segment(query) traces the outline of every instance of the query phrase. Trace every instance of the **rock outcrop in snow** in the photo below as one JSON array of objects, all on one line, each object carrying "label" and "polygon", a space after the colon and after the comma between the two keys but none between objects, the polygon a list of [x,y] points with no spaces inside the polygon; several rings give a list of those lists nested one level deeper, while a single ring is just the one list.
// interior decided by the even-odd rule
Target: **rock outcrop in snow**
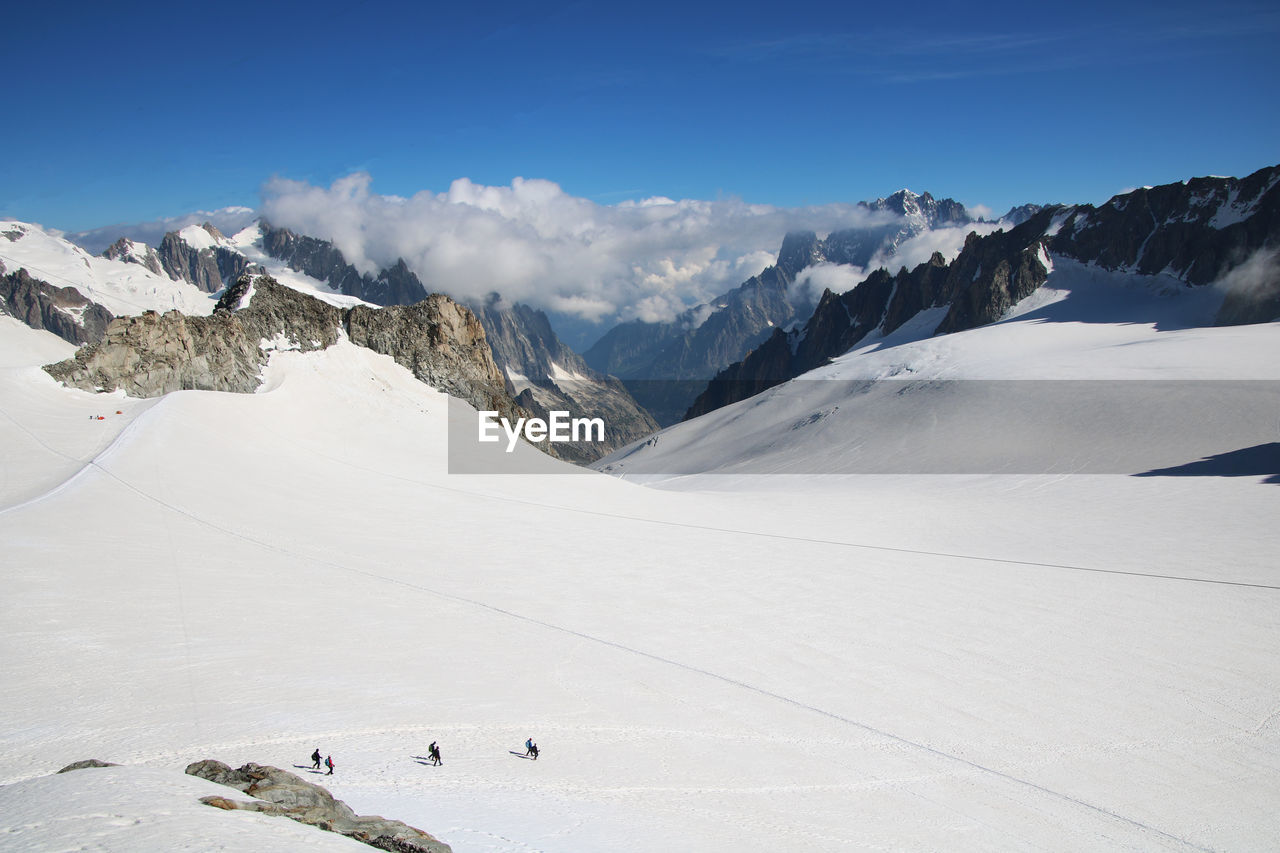
[{"label": "rock outcrop in snow", "polygon": [[344,331],[354,343],[391,356],[425,382],[478,407],[514,415],[515,407],[489,351],[481,325],[468,309],[439,294],[415,305],[378,309],[361,306],[345,310],[279,284],[269,276],[244,277],[224,293],[211,317],[189,317],[175,310],[161,314],[153,311],[112,321],[102,342],[82,348],[74,358],[44,368],[56,379],[83,390],[110,391],[121,388],[134,397],[152,397],[178,390],[210,390],[249,393],[261,384],[261,371],[275,347],[311,351],[330,347]]},{"label": "rock outcrop in snow", "polygon": [[212,796],[201,798],[203,804],[227,810],[246,810],[287,817],[296,821],[349,837],[379,849],[407,853],[451,853],[451,847],[423,831],[399,821],[386,819],[379,816],[359,816],[344,802],[335,798],[327,789],[278,768],[250,763],[236,769],[216,760],[194,762],[185,769],[187,774],[233,788],[257,799],[248,801]]},{"label": "rock outcrop in snow", "polygon": [[109,260],[117,260],[127,263],[135,263],[158,275],[166,274],[160,258],[156,250],[134,241],[126,237],[122,237],[102,252],[102,256]]}]

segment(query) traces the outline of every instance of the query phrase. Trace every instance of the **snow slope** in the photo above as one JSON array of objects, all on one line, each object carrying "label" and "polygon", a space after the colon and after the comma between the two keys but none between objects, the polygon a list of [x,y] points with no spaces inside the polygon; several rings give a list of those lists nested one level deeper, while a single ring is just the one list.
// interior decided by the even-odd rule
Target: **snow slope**
[{"label": "snow slope", "polygon": [[[40,226],[16,221],[0,221],[0,263],[10,272],[24,266],[32,276],[60,287],[72,286],[88,298],[103,305],[116,316],[137,315],[149,309],[162,312],[175,309],[192,316],[209,315],[216,304],[218,294],[209,294],[186,282],[172,280],[165,275],[157,275],[139,264],[92,255],[63,237]],[[198,249],[220,246],[238,253],[265,270],[283,284],[344,308],[366,302],[337,292],[327,284],[292,270],[285,264],[266,255],[260,247],[261,231],[256,223],[231,236],[218,240],[198,224],[186,226],[177,233],[186,244]],[[132,247],[134,255],[145,255],[146,245],[135,242]]]},{"label": "snow slope", "polygon": [[867,341],[830,364],[756,396],[673,427],[597,462],[594,467],[616,474],[666,476],[700,473],[767,474],[860,473],[1135,473],[1166,468],[1280,441],[1280,323],[1225,327],[1209,326],[1223,298],[1214,288],[1189,288],[1176,279],[1112,273],[1056,257],[1047,283],[991,326],[930,338],[944,308],[925,311],[886,338]]},{"label": "snow slope", "polygon": [[261,851],[265,853],[286,853],[301,849],[340,853],[359,853],[371,848],[333,833],[323,833],[289,820],[248,812],[224,812],[199,804],[199,798],[212,795],[241,800],[248,798],[231,789],[172,770],[136,767],[89,769],[39,778],[0,788],[0,814],[5,815],[7,832],[0,847],[16,850],[63,850],[126,851],[148,850]]},{"label": "snow slope", "polygon": [[[146,310],[165,311],[175,309],[189,315],[206,315],[212,312],[217,298],[192,285],[156,274],[138,264],[96,256],[38,225],[14,221],[0,221],[0,262],[9,273],[25,266],[31,276],[59,287],[72,286],[89,299],[102,305],[117,316],[139,314]],[[145,252],[145,247],[136,243],[136,251]]]},{"label": "snow slope", "polygon": [[[0,463],[23,476],[0,480],[0,661],[0,850],[66,850],[55,822],[69,815],[79,841],[112,850],[220,849],[248,816],[189,807],[194,788],[159,794],[171,772],[198,758],[297,766],[318,746],[338,764],[326,785],[359,812],[404,819],[467,851],[773,851],[1065,849],[1271,849],[1280,844],[1280,686],[1277,546],[1280,491],[1255,479],[977,476],[688,478],[654,490],[600,475],[447,476],[447,401],[386,358],[344,343],[318,354],[276,353],[261,394],[174,393],[157,401],[119,401],[61,388],[35,367],[63,345],[9,322],[0,323]],[[88,756],[142,767],[129,779],[162,799],[145,802],[85,771],[54,781],[42,777]],[[426,767],[420,758],[432,739],[442,744],[443,767]],[[543,748],[537,763],[511,755],[530,736]],[[175,846],[148,828],[163,820],[185,840]],[[254,846],[295,850],[281,835],[261,835]]]}]

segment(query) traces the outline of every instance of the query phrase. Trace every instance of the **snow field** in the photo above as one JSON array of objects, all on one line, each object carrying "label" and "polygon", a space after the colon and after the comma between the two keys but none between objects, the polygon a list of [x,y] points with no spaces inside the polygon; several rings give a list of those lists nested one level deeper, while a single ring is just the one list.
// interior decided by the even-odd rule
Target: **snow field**
[{"label": "snow field", "polygon": [[[966,849],[1267,849],[1280,844],[1280,729],[1275,519],[1280,491],[1251,479],[1001,476],[681,477],[649,489],[599,475],[447,476],[446,400],[385,358],[343,343],[320,354],[276,353],[262,394],[179,393],[131,404],[117,420],[89,421],[104,398],[61,388],[39,370],[30,330],[0,324],[4,470],[21,463],[28,473],[0,482],[1,602],[0,802],[29,804],[0,810],[0,849],[62,849],[25,833],[35,814],[62,815],[113,851],[173,849],[144,829],[113,835],[114,820],[165,820],[196,837],[215,818],[237,828],[240,815],[139,802],[84,776],[63,814],[45,806],[44,775],[83,757],[143,765],[120,774],[168,773],[201,758],[305,767],[312,748],[334,756],[336,774],[319,780],[358,811],[405,820],[465,851]],[[544,750],[538,763],[512,756],[531,735]],[[417,757],[439,740],[445,765],[428,768]]]}]

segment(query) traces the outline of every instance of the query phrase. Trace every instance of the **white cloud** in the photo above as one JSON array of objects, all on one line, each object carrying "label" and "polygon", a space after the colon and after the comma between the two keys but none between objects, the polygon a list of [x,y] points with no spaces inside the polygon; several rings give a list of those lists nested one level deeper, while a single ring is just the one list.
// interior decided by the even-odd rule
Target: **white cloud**
[{"label": "white cloud", "polygon": [[910,270],[916,266],[929,260],[934,252],[939,252],[949,262],[960,254],[969,233],[974,232],[984,236],[1002,228],[999,223],[986,222],[925,231],[902,242],[892,255],[883,251],[877,252],[868,266],[868,271],[883,267],[895,273],[903,266]]},{"label": "white cloud", "polygon": [[877,267],[864,268],[851,265],[840,265],[829,263],[821,263],[806,268],[798,274],[790,289],[789,295],[795,302],[805,299],[816,304],[826,288],[837,294],[847,292],[863,281],[870,272]]},{"label": "white cloud", "polygon": [[1243,263],[1231,270],[1215,282],[1215,287],[1228,294],[1252,300],[1266,300],[1280,293],[1280,251],[1263,248],[1256,251]]},{"label": "white cloud", "polygon": [[825,288],[837,294],[847,292],[859,284],[873,271],[882,267],[893,273],[904,267],[909,270],[929,260],[934,252],[939,252],[948,263],[956,258],[962,249],[969,233],[976,232],[981,235],[992,233],[1000,227],[996,222],[985,222],[925,231],[904,241],[891,253],[885,250],[878,251],[865,268],[856,266],[825,263],[806,268],[797,277],[789,291],[793,299],[806,298],[816,303]]},{"label": "white cloud", "polygon": [[459,178],[443,193],[424,191],[407,198],[375,194],[366,172],[340,178],[327,188],[284,179],[271,180],[264,188],[263,215],[274,225],[333,241],[354,266],[369,273],[403,258],[429,288],[473,300],[497,290],[507,299],[592,320],[670,320],[684,310],[732,289],[773,262],[785,232],[792,230],[826,231],[884,223],[891,219],[851,204],[786,209],[734,200],[710,201],[655,198],[604,205],[568,194],[552,181],[516,178],[509,186],[484,186]]}]

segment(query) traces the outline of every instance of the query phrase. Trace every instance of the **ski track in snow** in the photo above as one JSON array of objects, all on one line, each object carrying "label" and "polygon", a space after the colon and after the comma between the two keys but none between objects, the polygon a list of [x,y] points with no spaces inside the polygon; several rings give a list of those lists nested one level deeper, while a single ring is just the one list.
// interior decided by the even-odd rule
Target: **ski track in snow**
[{"label": "ski track in snow", "polygon": [[[95,459],[87,464],[144,499],[216,531],[273,552],[358,575],[384,583],[396,585],[439,598],[479,608],[530,624],[703,676],[830,719],[936,758],[1096,813],[1111,820],[1187,848],[1206,851],[1211,850],[1142,822],[1026,779],[904,737],[753,684],[700,667],[480,601],[294,551],[220,525],[152,495],[116,475]],[[565,507],[551,507],[630,521],[672,524],[681,527],[720,533],[757,535],[823,545],[836,545],[933,556],[1099,572],[1114,574],[1276,589],[1280,587],[1206,579],[1161,576],[1138,573],[1046,564],[860,545],[832,540],[822,540],[647,519]],[[418,485],[486,499],[529,503],[504,496],[481,495],[418,481]],[[270,741],[255,740],[250,744],[208,744],[206,750],[226,749],[235,746],[290,742],[298,739],[286,737]],[[330,737],[374,734],[403,733],[404,729],[329,732]],[[157,760],[171,753],[147,756],[142,760]],[[111,445],[116,445],[128,428]],[[411,727],[423,731],[429,727]]]},{"label": "ski track in snow", "polygon": [[[689,838],[711,841],[707,849],[729,850],[767,838],[794,848],[847,849],[852,846],[872,847],[890,837],[898,849],[1017,848],[1052,846],[1054,840],[1082,848],[1207,849],[1222,842],[1264,845],[1276,827],[1258,803],[1273,786],[1275,707],[1273,698],[1257,694],[1270,687],[1272,673],[1255,647],[1269,639],[1263,619],[1274,572],[1260,572],[1247,583],[1234,571],[1267,566],[1261,546],[1230,548],[1206,561],[1195,555],[1177,561],[1178,573],[1156,574],[1137,570],[1171,549],[1185,548],[1197,528],[1169,543],[1144,543],[1143,562],[1133,561],[1131,548],[1117,553],[1077,546],[1064,551],[1070,561],[1052,562],[1056,550],[1026,550],[1021,539],[930,538],[919,544],[942,547],[901,548],[897,543],[916,544],[907,524],[880,545],[823,536],[830,528],[805,525],[797,514],[760,515],[771,520],[757,529],[697,522],[720,519],[706,514],[646,517],[654,502],[626,500],[602,504],[589,489],[581,491],[583,506],[570,505],[579,492],[546,485],[549,496],[561,491],[561,501],[547,503],[486,489],[459,488],[386,470],[396,465],[386,453],[350,450],[345,440],[360,433],[335,431],[317,445],[298,440],[339,406],[395,397],[395,411],[425,412],[427,404],[394,374],[373,373],[363,389],[376,391],[374,397],[326,396],[291,437],[255,420],[244,438],[259,441],[263,453],[288,448],[374,477],[332,476],[335,468],[305,464],[300,455],[270,469],[274,476],[303,477],[300,489],[359,483],[367,495],[385,491],[419,501],[430,491],[449,497],[421,501],[428,509],[464,502],[477,506],[445,515],[455,527],[419,531],[420,541],[430,547],[437,537],[451,537],[456,547],[447,552],[466,566],[461,537],[488,529],[484,520],[459,525],[458,518],[510,520],[547,533],[533,542],[535,561],[572,549],[573,541],[555,538],[558,532],[590,536],[595,529],[617,533],[631,528],[667,531],[667,535],[629,534],[621,537],[625,542],[672,541],[690,557],[690,572],[717,553],[741,554],[733,544],[746,539],[805,568],[854,562],[833,557],[836,548],[903,557],[890,562],[895,575],[864,571],[865,589],[851,583],[830,589],[896,597],[911,607],[923,584],[910,584],[915,574],[946,585],[951,560],[974,566],[973,576],[1009,577],[995,567],[1021,568],[1035,594],[1021,596],[1029,610],[1001,626],[1036,630],[1088,626],[1090,598],[1063,592],[1072,585],[1089,587],[1094,600],[1135,589],[1148,599],[1167,599],[1171,611],[1186,619],[1198,597],[1212,600],[1210,624],[1229,625],[1232,619],[1250,620],[1252,627],[1208,642],[1214,651],[1182,669],[1145,647],[1165,669],[1136,691],[1138,708],[1120,702],[1122,724],[1113,726],[1081,704],[1073,709],[1093,731],[1077,733],[1067,711],[1044,718],[1027,697],[1099,702],[1110,679],[1071,672],[1078,683],[1059,690],[1031,683],[1023,694],[1019,677],[1054,678],[1054,664],[1032,660],[1017,650],[1017,640],[996,642],[963,620],[950,626],[949,639],[974,642],[968,649],[929,640],[927,619],[945,619],[946,588],[922,604],[923,617],[873,622],[877,629],[910,641],[906,655],[886,654],[894,638],[850,631],[831,644],[793,633],[784,652],[758,666],[746,655],[770,651],[767,642],[745,647],[746,654],[716,653],[711,646],[662,645],[665,620],[681,620],[687,633],[688,617],[673,596],[671,613],[633,624],[593,618],[589,608],[556,608],[552,593],[530,602],[481,581],[462,584],[442,565],[438,574],[395,577],[361,550],[367,543],[354,524],[350,544],[340,537],[309,538],[311,526],[267,528],[227,509],[224,502],[238,499],[240,483],[204,494],[201,479],[186,483],[165,466],[198,460],[197,444],[133,446],[135,441],[152,435],[142,427],[171,427],[171,443],[197,425],[174,422],[193,412],[204,416],[240,405],[239,414],[259,410],[250,404],[212,397],[173,398],[174,405],[144,407],[110,440],[85,453],[69,436],[93,437],[82,425],[69,424],[51,440],[74,453],[57,450],[6,410],[0,413],[56,457],[80,466],[44,492],[0,512],[10,530],[25,534],[20,525],[31,523],[53,543],[67,520],[63,508],[91,512],[73,499],[81,493],[110,502],[131,495],[162,512],[137,514],[153,518],[135,529],[151,539],[138,577],[150,577],[151,588],[136,594],[154,596],[158,604],[138,610],[148,618],[166,618],[166,625],[138,634],[147,640],[173,643],[165,654],[128,643],[136,638],[117,636],[122,649],[136,649],[146,666],[185,670],[143,680],[161,691],[171,707],[159,711],[131,710],[128,700],[152,700],[90,684],[84,694],[93,704],[84,715],[50,710],[52,719],[66,721],[73,730],[50,730],[29,713],[12,713],[16,729],[5,736],[28,757],[25,762],[6,762],[3,769],[17,780],[32,778],[44,756],[99,743],[116,752],[108,758],[167,764],[205,757],[196,753],[242,753],[280,763],[280,752],[310,754],[312,741],[334,742],[340,762],[334,792],[353,802],[357,796],[388,810],[391,817],[410,817],[394,811],[428,796],[453,803],[448,818],[420,824],[464,851],[510,851],[611,849],[657,849],[629,839],[622,827],[649,825],[699,849]],[[332,716],[296,709],[305,697],[287,692],[292,687],[326,689],[328,665],[297,678],[270,662],[271,620],[257,620],[236,612],[253,601],[254,570],[230,573],[228,583],[248,585],[238,606],[228,607],[225,590],[213,610],[204,605],[211,588],[223,580],[220,571],[187,571],[178,563],[190,555],[183,537],[203,543],[186,521],[215,534],[208,544],[233,556],[254,549],[288,559],[252,560],[252,566],[322,566],[334,571],[332,577],[317,576],[314,583],[332,582],[339,573],[359,580],[334,584],[347,592],[381,587],[401,592],[372,594],[360,602],[382,608],[407,600],[413,605],[391,610],[383,618],[404,620],[406,614],[460,611],[493,615],[495,622],[531,626],[532,632],[512,630],[511,637],[567,637],[565,648],[599,649],[595,653],[567,654],[557,642],[540,640],[530,645],[567,656],[547,663],[544,678],[556,699],[523,707],[524,697],[498,715],[482,703],[490,701],[489,684],[447,694],[421,716],[398,709],[398,719],[443,718],[435,725],[400,724],[394,716],[384,725],[345,725],[379,719],[382,712],[375,699],[352,700]],[[12,658],[21,675],[12,680],[46,703],[66,697],[38,681],[31,668],[58,662],[57,654],[103,657],[113,651],[90,630],[70,631],[80,648],[59,649],[57,620],[49,620],[48,601],[67,601],[95,607],[94,599],[57,591],[25,577],[26,602],[45,609],[42,625],[9,625],[14,650],[32,648],[48,656],[29,662]],[[215,684],[236,689],[220,666],[258,667],[281,683],[261,684],[275,695],[262,703],[271,716],[255,719],[256,697],[236,696],[216,706],[240,713],[212,732],[201,675],[213,675]],[[510,745],[523,743],[526,729],[521,720],[535,720],[537,732],[552,746],[543,756],[555,762],[556,742],[601,765],[586,773],[580,764],[566,775],[541,774],[559,766],[524,762],[506,754]],[[928,702],[932,689],[966,668],[984,681],[1007,666],[1009,685],[988,702],[976,687],[952,696],[947,689],[937,691],[936,707],[916,718],[891,715],[914,697]],[[1099,608],[1100,624],[1121,633],[1075,647],[1050,646],[1059,653],[1081,651],[1088,665],[1120,661],[1122,678],[1145,676],[1144,662],[1124,665],[1123,650],[1111,651],[1118,637],[1141,638],[1140,633],[1123,630],[1115,612]],[[1148,482],[1134,493],[1162,496],[1185,492],[1189,499],[1168,504],[1178,511],[1199,513],[1201,496],[1237,498],[1250,517],[1269,500],[1269,489],[1260,488],[1261,497],[1241,491],[1196,491],[1190,482],[1170,482],[1154,492]],[[986,481],[987,499],[994,493],[1051,496],[1058,484],[1072,485],[1082,480],[1064,474],[1053,478]],[[860,663],[860,679],[840,683],[840,689],[896,691],[893,701],[847,701],[844,693],[822,688],[820,681]],[[1207,808],[1187,797],[1174,801],[1192,809],[1190,818],[1160,803],[1164,766],[1172,783],[1206,795]],[[25,573],[34,578],[48,566],[65,577],[87,579],[97,573],[92,565],[81,575],[36,549],[27,549]],[[423,768],[410,741],[431,737],[446,740],[445,771]],[[791,604],[785,619],[764,621],[771,628],[827,612],[837,603],[821,599]],[[1174,627],[1159,620],[1159,605],[1141,611],[1159,640],[1192,653],[1199,641],[1178,644]],[[615,779],[605,770],[611,750],[646,759],[644,771]],[[650,571],[671,552],[656,548],[637,561],[619,560],[616,583],[627,584],[628,571]],[[735,618],[764,613],[770,597],[739,593],[729,604]],[[209,663],[203,656],[223,654],[217,643],[237,643],[244,638],[260,643],[267,656],[250,647],[226,653],[233,664]],[[214,458],[234,457],[242,444],[207,431],[204,442],[215,436]],[[247,475],[246,486],[288,499],[291,495],[280,483]],[[658,697],[647,708],[631,715],[612,694],[629,695]],[[877,666],[906,665],[894,686],[876,685]],[[368,638],[350,637],[358,653],[383,655],[374,628]],[[244,630],[207,631],[202,622],[238,617],[245,619]],[[1217,790],[1228,792],[1258,824],[1244,827]],[[781,770],[740,772],[774,754],[790,763]],[[448,622],[480,635],[493,629],[487,618]],[[294,593],[284,582],[266,588],[288,598],[283,602],[259,599],[266,607],[289,606]],[[1205,663],[1227,662],[1232,670],[1239,659],[1239,672],[1223,672],[1221,686],[1200,683],[1218,678]],[[1137,768],[1135,779],[1153,789],[1108,778],[1113,768]],[[330,364],[331,354],[284,360],[293,367]],[[481,653],[496,659],[513,653],[511,646],[490,640]],[[1013,722],[1017,734],[991,736],[982,729],[990,723]],[[980,556],[988,544],[996,551],[1051,559],[1042,561]],[[832,773],[815,755],[836,761],[854,756],[855,766]],[[1187,706],[1169,715],[1140,705],[1158,700]],[[374,673],[389,673],[400,691],[408,685],[404,673],[384,663]],[[316,447],[348,449],[354,459],[375,460],[370,466],[319,451]],[[697,712],[714,707],[719,715],[698,729]],[[547,582],[581,581],[586,574],[545,575]],[[1106,493],[1092,487],[1068,492],[1072,500]],[[970,598],[982,614],[1008,615],[1008,604],[986,609]],[[428,597],[457,607],[418,607],[416,599]],[[859,639],[863,645],[845,658],[839,644]],[[294,524],[289,515],[269,515],[265,524]],[[105,566],[118,572],[132,568],[124,557]],[[927,489],[913,484],[907,492],[912,499],[925,498]],[[332,504],[313,497],[312,512],[332,510]],[[896,812],[887,818],[874,812],[877,804],[890,804]],[[891,488],[882,498],[914,507]],[[523,821],[489,819],[507,814],[537,815]],[[99,710],[109,719],[99,731],[90,716]],[[1014,588],[993,583],[982,588],[1012,595]],[[840,809],[864,827],[840,825]],[[108,671],[131,678],[130,669],[107,663]],[[850,612],[849,620],[875,612],[871,605]],[[815,585],[831,584],[837,574],[823,571]],[[749,756],[739,757],[744,733],[751,738]],[[360,687],[387,690],[387,684],[361,684],[358,672],[352,680]],[[220,414],[216,421],[227,431],[239,425]],[[681,706],[685,714],[660,710],[655,718],[643,711]],[[796,534],[773,532],[793,523],[802,528]],[[921,828],[914,812],[939,824]],[[513,772],[492,772],[506,763],[521,765]],[[622,609],[630,601],[605,597],[606,602]],[[609,511],[609,507],[645,507],[639,512]],[[485,722],[461,726],[452,720],[479,718]],[[597,523],[555,521],[574,517],[601,520]],[[317,402],[307,397],[285,397],[287,403]],[[771,572],[752,575],[770,581],[784,576]],[[518,574],[503,574],[507,582],[525,583]],[[1227,643],[1238,643],[1239,658],[1231,657]],[[134,511],[139,506],[131,497],[119,502]],[[283,657],[306,668],[305,656]],[[413,628],[387,633],[403,640]],[[279,380],[269,378],[264,391],[279,388]],[[1220,571],[1225,577],[1196,576],[1202,565],[1208,575]],[[350,375],[323,376],[338,385]],[[318,524],[344,523],[325,514]],[[1066,614],[1073,604],[1085,605],[1080,614]],[[193,478],[217,469],[197,466]],[[1228,558],[1249,555],[1242,568]],[[1175,762],[1195,762],[1191,769],[1175,769]],[[714,772],[704,772],[699,762],[714,762]],[[519,532],[510,534],[512,545],[524,543]],[[317,607],[324,599],[314,596],[302,600]],[[728,576],[719,570],[708,572],[713,581]],[[1244,745],[1238,749],[1212,749],[1217,744]],[[706,598],[702,606],[713,609],[719,598]],[[396,492],[394,480],[415,487]],[[1258,679],[1256,686],[1245,683],[1242,672]],[[670,752],[652,745],[666,743],[678,745]],[[485,512],[500,505],[515,508],[505,512]],[[279,544],[271,540],[268,530],[281,532]],[[358,662],[358,657],[342,656],[340,664]],[[1211,760],[1229,764],[1225,769],[1208,765]],[[962,499],[958,489],[948,492],[953,500]],[[279,444],[261,441],[268,432]],[[291,582],[308,584],[301,573]],[[305,623],[286,621],[295,631]],[[1014,706],[1004,716],[1001,702]],[[180,401],[201,401],[196,409]],[[798,675],[778,666],[800,668]],[[732,698],[716,706],[721,694]],[[796,535],[810,529],[818,536]],[[252,632],[265,627],[265,638]],[[344,777],[346,766],[358,771]],[[304,472],[318,472],[313,482]],[[116,812],[101,811],[112,821]]]}]

